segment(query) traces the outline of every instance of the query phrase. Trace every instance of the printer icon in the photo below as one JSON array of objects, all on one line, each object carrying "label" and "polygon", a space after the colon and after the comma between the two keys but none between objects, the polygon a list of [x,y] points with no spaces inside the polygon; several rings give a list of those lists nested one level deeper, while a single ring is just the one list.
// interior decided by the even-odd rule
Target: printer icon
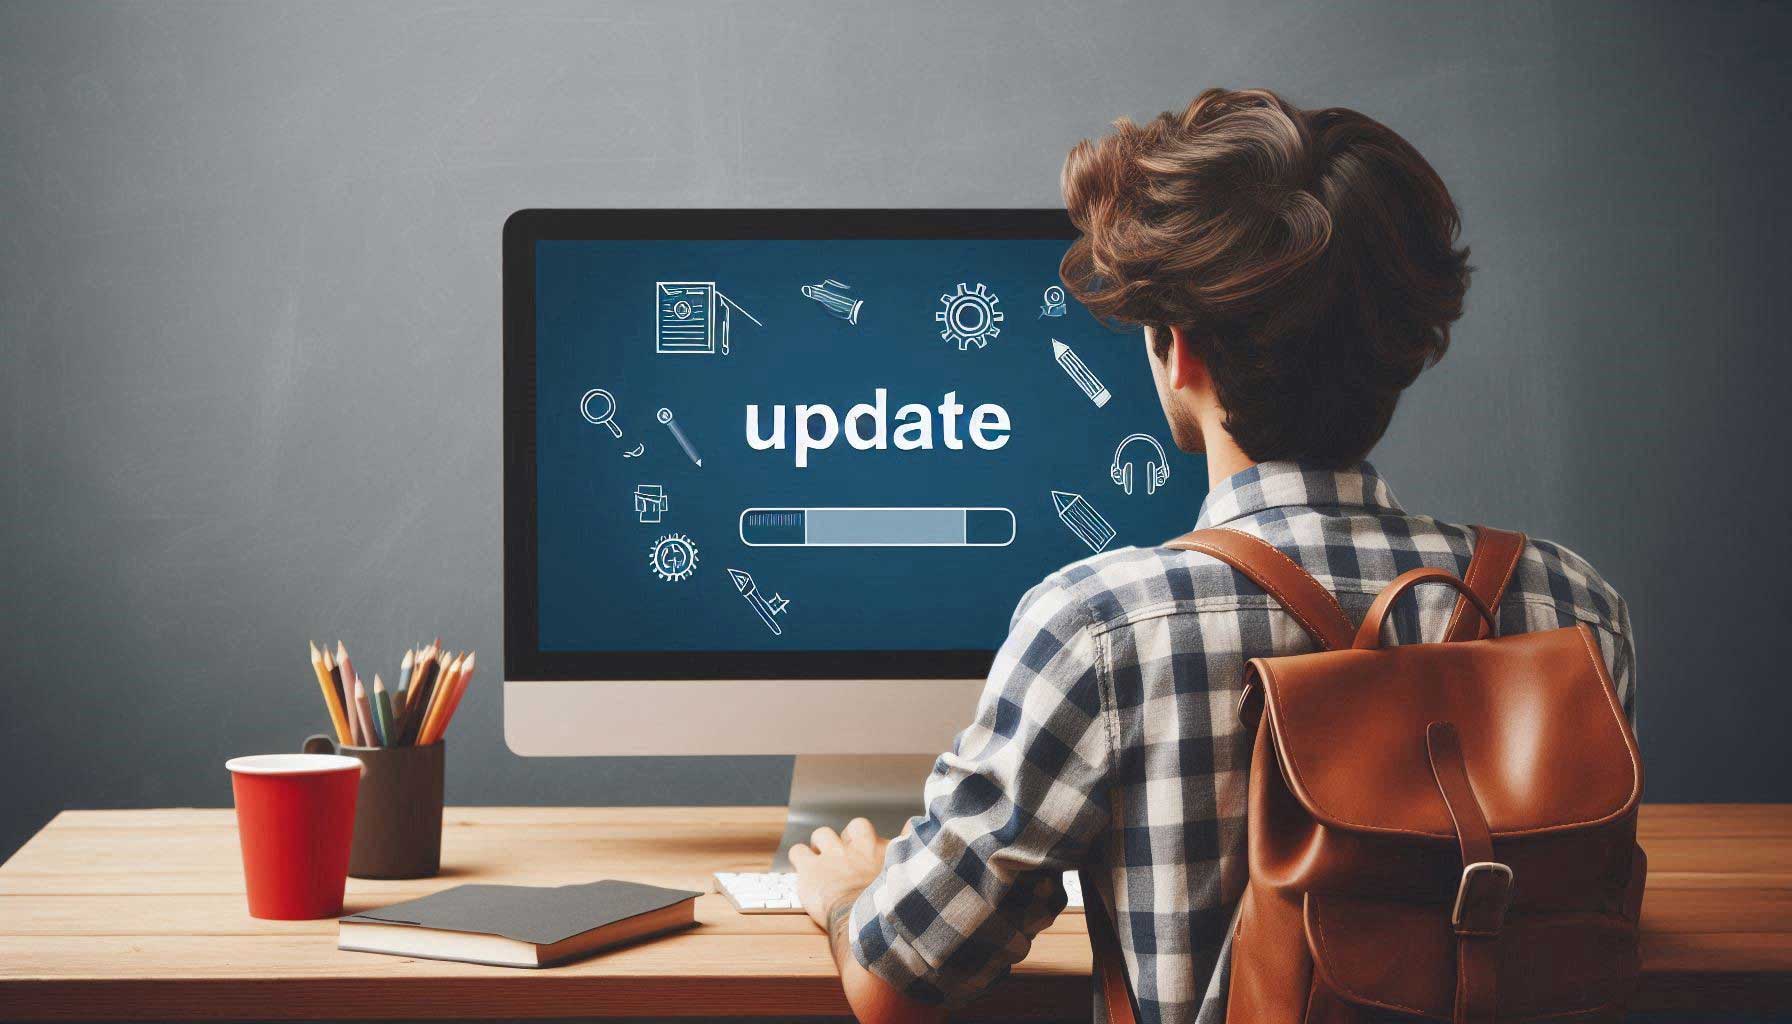
[{"label": "printer icon", "polygon": [[660,523],[669,505],[669,500],[662,486],[657,484],[638,484],[633,498],[640,523]]}]

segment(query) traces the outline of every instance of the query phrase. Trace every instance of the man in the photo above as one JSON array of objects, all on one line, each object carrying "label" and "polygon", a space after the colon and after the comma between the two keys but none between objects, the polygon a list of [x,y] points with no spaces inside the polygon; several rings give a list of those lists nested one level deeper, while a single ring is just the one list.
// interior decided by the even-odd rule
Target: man
[{"label": "man", "polygon": [[[925,789],[925,813],[886,849],[863,820],[793,852],[803,905],[828,932],[849,1000],[862,1021],[932,1020],[1001,977],[1063,906],[1060,872],[1089,867],[1116,928],[1142,1021],[1217,1023],[1225,1017],[1229,929],[1246,879],[1244,806],[1250,742],[1234,711],[1246,661],[1312,650],[1308,634],[1262,591],[1212,557],[1182,550],[1125,548],[1100,554],[1056,572],[1022,598],[972,722],[938,761]],[[1458,213],[1443,183],[1415,149],[1386,127],[1349,109],[1299,110],[1270,92],[1208,90],[1186,109],[1075,147],[1063,172],[1063,195],[1081,235],[1062,261],[1064,283],[1097,316],[1142,327],[1147,358],[1177,447],[1206,455],[1211,488],[1192,526],[1235,529],[1266,539],[1320,580],[1358,620],[1385,583],[1419,565],[1465,572],[1474,531],[1405,512],[1365,457],[1387,428],[1401,391],[1445,351],[1468,284],[1467,248],[1457,248]],[[1627,713],[1633,708],[1634,653],[1626,604],[1584,561],[1558,545],[1531,541],[1498,610],[1503,634],[1586,622],[1593,627]],[[1445,588],[1422,588],[1395,619],[1400,642],[1438,637],[1457,595]]]}]

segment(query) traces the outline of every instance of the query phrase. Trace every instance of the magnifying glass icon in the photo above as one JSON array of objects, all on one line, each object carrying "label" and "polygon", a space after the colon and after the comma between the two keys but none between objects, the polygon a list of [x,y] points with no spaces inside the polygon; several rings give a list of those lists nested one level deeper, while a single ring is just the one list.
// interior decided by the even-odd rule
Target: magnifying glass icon
[{"label": "magnifying glass icon", "polygon": [[[620,428],[614,423],[615,410],[615,399],[609,392],[603,389],[594,388],[584,394],[580,403],[581,414],[589,423],[607,428],[615,438],[621,439],[623,434]],[[600,411],[593,412],[594,400]]]}]

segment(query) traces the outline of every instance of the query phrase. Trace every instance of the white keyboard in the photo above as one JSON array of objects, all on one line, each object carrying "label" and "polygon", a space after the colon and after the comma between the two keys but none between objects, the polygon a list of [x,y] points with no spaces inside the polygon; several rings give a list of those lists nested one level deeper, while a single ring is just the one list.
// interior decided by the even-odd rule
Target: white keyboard
[{"label": "white keyboard", "polygon": [[[794,873],[772,872],[756,873],[714,872],[715,886],[741,914],[801,914],[805,912],[796,892],[796,877]],[[1080,880],[1076,872],[1065,872],[1063,882],[1068,898],[1066,912],[1081,913],[1084,909]]]}]

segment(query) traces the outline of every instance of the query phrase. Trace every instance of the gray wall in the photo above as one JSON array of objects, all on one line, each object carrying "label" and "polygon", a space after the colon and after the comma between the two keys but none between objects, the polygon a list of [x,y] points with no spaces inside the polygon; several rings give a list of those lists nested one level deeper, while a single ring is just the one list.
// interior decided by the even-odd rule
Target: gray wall
[{"label": "gray wall", "polygon": [[4,605],[0,620],[0,856],[61,808],[228,803],[224,757],[287,747],[322,721],[303,658],[305,638],[344,637],[365,659],[436,631],[485,655],[486,676],[455,726],[449,797],[461,803],[778,802],[790,770],[785,759],[525,762],[503,748],[497,671],[500,649],[499,230],[509,211],[528,206],[1025,206],[1053,204],[1063,152],[1117,115],[1148,116],[1213,84],[1273,86],[1303,105],[1352,105],[1387,121],[1429,155],[1461,202],[1478,272],[1455,348],[1412,392],[1377,460],[1410,507],[1559,538],[1600,565],[1634,605],[1651,799],[1791,800],[1783,599],[1771,576],[1788,572],[1784,324],[1792,320],[1787,251],[1787,9],[1585,4],[1426,9],[1412,4],[765,4],[19,4],[0,5],[0,334],[4,355]]}]

